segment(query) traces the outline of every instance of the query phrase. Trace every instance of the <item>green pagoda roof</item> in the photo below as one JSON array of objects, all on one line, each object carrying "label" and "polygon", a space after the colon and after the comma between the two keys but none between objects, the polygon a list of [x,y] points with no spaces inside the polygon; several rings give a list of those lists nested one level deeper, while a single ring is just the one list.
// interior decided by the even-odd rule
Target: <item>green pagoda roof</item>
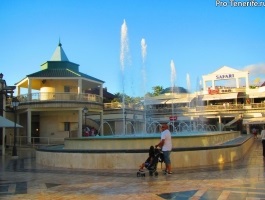
[{"label": "green pagoda roof", "polygon": [[44,77],[46,78],[51,77],[56,77],[60,78],[67,77],[80,77],[104,83],[104,81],[98,79],[88,75],[81,72],[79,72],[79,65],[75,63],[70,62],[67,57],[62,47],[62,45],[59,40],[59,43],[53,54],[51,58],[51,60],[46,62],[41,65],[41,70],[37,72],[27,75],[27,77],[39,78]]},{"label": "green pagoda roof", "polygon": [[44,78],[51,77],[81,77],[96,81],[103,83],[105,82],[101,80],[100,80],[86,74],[80,72],[74,71],[66,68],[64,69],[47,69],[43,70],[27,75],[27,77],[46,77]]}]

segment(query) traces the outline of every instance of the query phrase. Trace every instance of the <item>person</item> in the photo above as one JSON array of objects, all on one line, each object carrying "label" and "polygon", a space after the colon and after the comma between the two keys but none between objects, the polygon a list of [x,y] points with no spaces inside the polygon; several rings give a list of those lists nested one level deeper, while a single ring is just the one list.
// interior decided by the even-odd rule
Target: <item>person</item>
[{"label": "person", "polygon": [[155,150],[154,146],[150,146],[149,151],[149,155],[145,162],[140,165],[140,167],[139,171],[142,172],[143,172],[144,167],[149,168],[147,167],[151,166],[152,163],[155,155]]},{"label": "person", "polygon": [[156,149],[158,147],[162,148],[162,150],[164,157],[164,161],[166,166],[165,173],[168,174],[172,174],[171,167],[171,163],[170,154],[172,150],[172,145],[171,134],[169,130],[168,131],[168,126],[167,124],[163,124],[161,127],[162,131],[161,134],[161,138],[160,142],[156,145],[155,144]]},{"label": "person", "polygon": [[261,137],[263,148],[263,156],[265,159],[265,127],[263,127],[263,130],[261,132]]},{"label": "person", "polygon": [[91,136],[95,136],[95,128],[93,126],[90,131],[91,132]]},{"label": "person", "polygon": [[85,137],[86,137],[90,135],[90,131],[89,127],[86,127],[85,130],[85,135],[84,133]]},{"label": "person", "polygon": [[257,129],[254,127],[252,130],[252,134],[254,135],[254,139],[257,139]]}]

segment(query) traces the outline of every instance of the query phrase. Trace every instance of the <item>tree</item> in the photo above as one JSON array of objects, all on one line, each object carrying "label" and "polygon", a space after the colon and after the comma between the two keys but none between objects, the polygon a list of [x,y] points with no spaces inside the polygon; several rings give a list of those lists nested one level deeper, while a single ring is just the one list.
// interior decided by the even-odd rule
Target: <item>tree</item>
[{"label": "tree", "polygon": [[[131,97],[125,94],[124,95],[124,103],[127,105],[131,103],[133,104],[137,104],[141,102],[142,98],[140,97]],[[112,102],[117,102],[122,103],[123,101],[123,95],[121,93],[118,93],[114,94],[114,100],[113,98]]]},{"label": "tree", "polygon": [[161,94],[160,93],[163,91],[163,87],[161,86],[154,86],[153,88],[152,86],[153,92],[153,96],[157,96]]}]

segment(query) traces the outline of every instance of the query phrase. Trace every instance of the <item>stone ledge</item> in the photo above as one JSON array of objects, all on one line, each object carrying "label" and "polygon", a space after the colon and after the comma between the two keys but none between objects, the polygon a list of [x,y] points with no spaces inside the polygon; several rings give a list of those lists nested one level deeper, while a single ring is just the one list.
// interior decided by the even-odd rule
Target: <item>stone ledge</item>
[{"label": "stone ledge", "polygon": [[[74,168],[85,169],[137,169],[140,164],[146,159],[148,153],[148,149],[126,150],[76,150],[78,149],[72,150],[58,149],[58,145],[53,147],[37,149],[36,156],[36,160],[38,164],[54,167]],[[203,147],[174,148],[171,154],[172,164],[173,168],[179,168],[214,165],[231,162],[241,159],[252,145],[254,141],[253,137],[249,135],[231,140],[226,144],[222,144],[213,146]]]}]

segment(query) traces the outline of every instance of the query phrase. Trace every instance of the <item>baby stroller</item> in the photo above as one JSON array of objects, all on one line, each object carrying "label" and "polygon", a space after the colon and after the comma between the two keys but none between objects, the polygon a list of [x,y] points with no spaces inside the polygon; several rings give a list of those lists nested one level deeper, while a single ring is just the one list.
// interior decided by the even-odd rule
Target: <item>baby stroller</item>
[{"label": "baby stroller", "polygon": [[[149,175],[151,176],[156,175],[154,176],[158,176],[157,167],[158,163],[160,162],[162,166],[162,162],[164,162],[163,152],[159,149],[152,146],[151,146],[149,150],[149,156],[146,161],[145,160],[144,167],[149,171]],[[145,172],[143,170],[139,170],[137,173],[137,177],[145,177]]]}]

